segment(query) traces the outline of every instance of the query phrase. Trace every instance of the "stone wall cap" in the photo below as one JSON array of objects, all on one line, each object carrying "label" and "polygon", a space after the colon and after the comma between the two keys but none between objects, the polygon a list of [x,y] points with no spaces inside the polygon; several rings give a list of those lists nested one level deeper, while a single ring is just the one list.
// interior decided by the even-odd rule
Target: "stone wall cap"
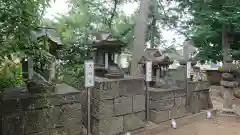
[{"label": "stone wall cap", "polygon": [[49,97],[53,96],[69,94],[80,93],[80,91],[64,83],[61,84],[57,84],[56,87],[56,91],[51,93],[42,93],[30,94],[30,93],[26,91],[28,90],[24,91],[14,92],[9,92],[3,93],[3,100],[8,100],[17,99],[21,100],[20,99],[32,98],[36,98],[45,96]]},{"label": "stone wall cap", "polygon": [[124,76],[124,78],[111,79],[104,77],[99,77],[95,76],[95,81],[98,82],[113,82],[125,80],[144,80],[144,77],[143,77],[135,76],[137,77],[133,76]]},{"label": "stone wall cap", "polygon": [[176,86],[175,88],[174,86],[166,89],[162,88],[157,88],[149,87],[149,91],[154,92],[164,92],[177,91],[184,90],[181,88]]}]

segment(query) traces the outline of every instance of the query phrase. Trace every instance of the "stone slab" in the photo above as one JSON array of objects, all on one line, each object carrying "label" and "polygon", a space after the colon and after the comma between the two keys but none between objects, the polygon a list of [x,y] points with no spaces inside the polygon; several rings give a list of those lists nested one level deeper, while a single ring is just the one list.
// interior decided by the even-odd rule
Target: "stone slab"
[{"label": "stone slab", "polygon": [[[99,86],[101,88],[95,88],[93,92],[92,91],[92,96],[96,99],[100,100],[113,99],[119,97],[120,93],[119,95],[120,90],[119,86],[119,82],[109,82],[109,83],[105,85],[109,85],[111,86],[106,86],[104,85],[106,84],[100,84],[104,86]],[[104,88],[107,87],[106,89]]]},{"label": "stone slab", "polygon": [[60,109],[59,107],[55,107],[53,108],[38,110],[37,110],[26,112],[24,114],[24,118],[25,122],[24,129],[24,133],[27,134],[38,132],[42,132],[47,130],[50,129],[55,128],[60,125]]},{"label": "stone slab", "polygon": [[152,89],[154,90],[149,90],[149,96],[150,100],[156,100],[154,101],[169,99],[174,97],[174,92],[171,90],[166,90],[162,91],[161,89]]},{"label": "stone slab", "polygon": [[134,79],[130,80],[123,80],[119,81],[120,92],[120,96],[130,96],[139,95],[143,95],[145,90],[144,89],[144,80],[142,79]]},{"label": "stone slab", "polygon": [[137,96],[133,96],[133,112],[137,112],[145,110],[145,96],[143,95],[135,95]]},{"label": "stone slab", "polygon": [[90,114],[96,118],[100,119],[112,117],[114,114],[113,109],[114,111],[114,101],[112,100],[100,100],[102,101],[92,98],[92,103],[91,107],[92,113]]},{"label": "stone slab", "polygon": [[126,132],[134,130],[141,128],[143,128],[145,125],[145,111],[140,112],[127,115],[124,116],[123,119],[124,132]]},{"label": "stone slab", "polygon": [[181,106],[181,107],[171,109],[170,112],[170,118],[173,119],[182,117],[187,115],[188,114],[186,109],[185,106]]},{"label": "stone slab", "polygon": [[154,122],[155,123],[159,123],[169,120],[170,117],[169,116],[170,113],[169,110],[164,111],[160,111],[150,110],[150,121]]},{"label": "stone slab", "polygon": [[173,98],[171,99],[162,100],[156,101],[150,100],[150,106],[149,104],[150,109],[156,110],[159,111],[168,110],[174,107],[175,103],[174,99]]},{"label": "stone slab", "polygon": [[1,135],[22,135],[24,134],[23,125],[24,127],[23,123],[22,114],[20,113],[14,113],[14,114],[7,116],[4,118],[2,119],[4,120],[0,121],[4,123],[1,128]]},{"label": "stone slab", "polygon": [[108,118],[103,120],[94,119],[96,118],[92,117],[92,135],[115,135],[123,132],[123,117],[121,116],[117,117]]},{"label": "stone slab", "polygon": [[115,99],[114,100],[114,115],[116,116],[123,115],[127,114],[132,113],[133,109],[132,97],[120,97]]},{"label": "stone slab", "polygon": [[66,126],[75,125],[76,123],[80,123],[82,120],[82,115],[81,115],[82,113],[81,104],[79,103],[75,104],[68,104],[61,107],[61,111],[60,116],[61,121],[65,127]]}]

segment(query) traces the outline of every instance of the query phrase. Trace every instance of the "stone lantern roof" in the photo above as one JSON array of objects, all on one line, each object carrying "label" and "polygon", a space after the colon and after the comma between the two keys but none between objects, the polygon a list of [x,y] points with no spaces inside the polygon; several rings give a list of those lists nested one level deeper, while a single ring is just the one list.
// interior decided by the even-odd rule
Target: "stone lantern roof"
[{"label": "stone lantern roof", "polygon": [[95,41],[94,41],[92,46],[93,48],[102,49],[117,51],[126,45],[126,44],[117,37],[112,35],[110,32],[98,32],[100,33],[96,33],[95,36]]},{"label": "stone lantern roof", "polygon": [[152,61],[152,65],[155,66],[167,66],[172,64],[173,62],[169,57],[162,54],[158,49],[154,48],[147,48],[145,51],[144,55],[141,58],[139,62],[139,64],[145,64],[147,60],[148,61]]}]

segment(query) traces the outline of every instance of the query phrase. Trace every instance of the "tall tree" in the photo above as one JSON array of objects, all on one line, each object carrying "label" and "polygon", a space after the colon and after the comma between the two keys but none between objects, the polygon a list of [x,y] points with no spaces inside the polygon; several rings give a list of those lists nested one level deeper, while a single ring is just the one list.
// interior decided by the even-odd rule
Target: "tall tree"
[{"label": "tall tree", "polygon": [[[240,49],[238,36],[239,34],[240,26],[238,22],[240,21],[240,16],[239,11],[240,7],[239,2],[232,0],[207,0],[209,1],[198,0],[188,1],[190,0],[183,1],[179,0],[175,0],[180,8],[174,9],[176,11],[178,10],[187,11],[187,13],[193,17],[188,20],[188,24],[192,27],[188,31],[192,34],[187,36],[192,39],[195,43],[196,47],[198,47],[199,51],[198,57],[202,60],[205,61],[205,60],[218,61],[222,60],[223,56],[222,48],[225,47],[225,50],[229,50],[226,48],[230,48],[232,50],[231,53],[235,61],[240,59],[240,54],[238,50]],[[228,51],[224,53],[225,59],[227,55]]]},{"label": "tall tree", "polygon": [[149,8],[150,0],[142,0],[140,3],[140,8],[136,23],[134,31],[134,39],[132,51],[132,56],[131,69],[130,74],[134,76],[138,76],[139,74],[138,62],[143,54],[144,53],[145,45],[145,37],[147,26],[147,21],[149,12]]},{"label": "tall tree", "polygon": [[10,54],[17,53],[30,53],[32,48],[31,33],[31,31],[39,25],[41,21],[41,18],[45,9],[49,4],[49,0],[43,0],[39,1],[33,0],[10,0],[8,1],[4,0],[0,0],[0,8],[1,12],[0,19],[0,43],[1,41],[0,51],[1,55],[0,56],[0,60],[5,59],[5,56],[9,56]]}]

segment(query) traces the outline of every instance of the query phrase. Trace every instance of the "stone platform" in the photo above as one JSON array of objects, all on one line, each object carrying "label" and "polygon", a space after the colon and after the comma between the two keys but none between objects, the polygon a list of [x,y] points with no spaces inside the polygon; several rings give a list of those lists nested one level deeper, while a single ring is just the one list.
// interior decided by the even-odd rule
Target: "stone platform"
[{"label": "stone platform", "polygon": [[122,79],[111,79],[96,77],[96,82],[94,90],[92,90],[91,118],[92,132],[93,135],[114,135],[142,128],[145,126],[145,103],[144,82],[143,78],[130,77],[126,77]]}]

